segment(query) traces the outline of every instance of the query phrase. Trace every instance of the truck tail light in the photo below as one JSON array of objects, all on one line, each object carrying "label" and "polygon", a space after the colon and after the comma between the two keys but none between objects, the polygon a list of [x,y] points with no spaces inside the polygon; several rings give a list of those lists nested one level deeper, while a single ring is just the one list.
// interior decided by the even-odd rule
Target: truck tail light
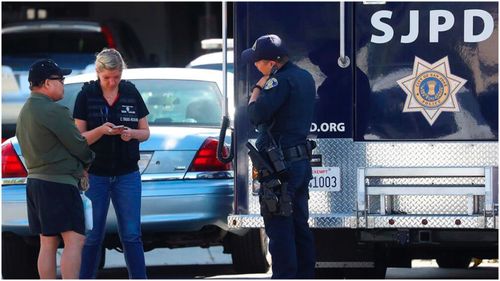
[{"label": "truck tail light", "polygon": [[[228,171],[232,169],[232,164],[230,163],[225,164],[219,161],[216,156],[217,150],[218,141],[214,138],[208,137],[204,142],[200,148],[197,152],[192,162],[190,167],[189,172],[214,171]],[[226,158],[229,153],[228,147],[224,146],[223,154]]]},{"label": "truck tail light", "polygon": [[10,141],[2,144],[2,178],[18,178],[27,177],[27,172],[23,164],[15,151],[13,146]]}]

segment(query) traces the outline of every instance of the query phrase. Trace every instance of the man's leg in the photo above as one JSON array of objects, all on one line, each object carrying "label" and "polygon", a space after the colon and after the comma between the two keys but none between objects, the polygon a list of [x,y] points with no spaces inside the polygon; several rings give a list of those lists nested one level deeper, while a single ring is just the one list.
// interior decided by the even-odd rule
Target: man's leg
[{"label": "man's leg", "polygon": [[37,263],[40,279],[56,279],[56,254],[57,250],[60,240],[58,236],[48,236],[40,235],[40,250],[38,258],[38,263]]},{"label": "man's leg", "polygon": [[68,231],[61,233],[64,243],[64,249],[61,258],[61,273],[63,279],[78,279],[80,270],[82,253],[82,249],[85,241],[85,236],[73,231]]}]

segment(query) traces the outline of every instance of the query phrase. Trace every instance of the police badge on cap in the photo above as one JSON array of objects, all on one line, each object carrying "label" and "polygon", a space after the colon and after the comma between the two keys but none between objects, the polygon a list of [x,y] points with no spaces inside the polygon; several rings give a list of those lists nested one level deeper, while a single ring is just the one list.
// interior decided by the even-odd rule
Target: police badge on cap
[{"label": "police badge on cap", "polygon": [[245,63],[255,62],[263,59],[268,60],[279,60],[283,56],[287,55],[288,53],[284,45],[284,43],[279,36],[272,34],[268,34],[260,37],[256,40],[252,47],[243,51],[241,55],[241,60]]}]

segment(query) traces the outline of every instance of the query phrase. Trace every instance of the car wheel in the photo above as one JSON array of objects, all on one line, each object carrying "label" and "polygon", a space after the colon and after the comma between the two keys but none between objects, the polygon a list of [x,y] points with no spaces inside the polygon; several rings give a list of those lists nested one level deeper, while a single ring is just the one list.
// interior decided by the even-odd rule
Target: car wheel
[{"label": "car wheel", "polygon": [[267,259],[268,249],[268,239],[263,229],[251,229],[248,233],[243,236],[232,235],[230,238],[231,256],[232,254],[233,266],[238,273],[264,273],[269,270],[270,264]]},{"label": "car wheel", "polygon": [[39,279],[37,267],[37,261],[40,247],[27,244],[21,237],[3,234],[2,237],[2,277],[9,279]]},{"label": "car wheel", "polygon": [[463,269],[468,268],[472,258],[464,255],[456,253],[457,254],[452,254],[440,256],[441,257],[436,258],[437,265],[441,268],[448,268]]}]

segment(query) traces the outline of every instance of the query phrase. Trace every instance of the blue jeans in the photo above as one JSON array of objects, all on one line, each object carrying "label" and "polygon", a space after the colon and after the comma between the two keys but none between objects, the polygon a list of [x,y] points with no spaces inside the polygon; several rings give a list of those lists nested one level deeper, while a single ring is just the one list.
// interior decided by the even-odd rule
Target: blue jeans
[{"label": "blue jeans", "polygon": [[140,173],[137,171],[126,175],[106,177],[89,174],[89,190],[85,193],[92,202],[93,212],[93,229],[87,234],[85,243],[82,254],[82,261],[80,273],[80,279],[96,278],[97,269],[100,262],[102,243],[105,235],[106,225],[106,219],[111,198],[115,210],[118,226],[118,230],[129,274],[129,278],[134,279],[143,279],[147,278],[141,234],[140,216],[141,204],[141,184]]},{"label": "blue jeans", "polygon": [[272,258],[272,263],[273,279],[313,279],[315,266],[315,247],[313,235],[307,222],[309,217],[308,202],[308,187],[311,176],[311,168],[308,159],[291,163],[289,173],[290,176],[287,190],[291,197],[293,210],[292,215],[287,217],[281,216],[264,217],[264,221],[266,233],[269,238],[269,248]]}]

